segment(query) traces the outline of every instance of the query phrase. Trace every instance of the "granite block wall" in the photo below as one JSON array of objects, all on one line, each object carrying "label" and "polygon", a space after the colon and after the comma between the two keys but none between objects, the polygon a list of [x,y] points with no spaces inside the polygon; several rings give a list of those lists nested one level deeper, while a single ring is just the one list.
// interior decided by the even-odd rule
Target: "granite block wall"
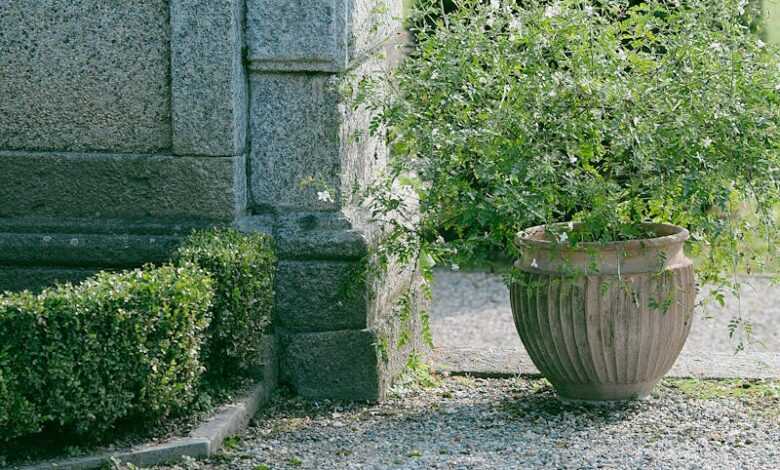
[{"label": "granite block wall", "polygon": [[38,287],[60,280],[76,280],[98,269],[119,269],[164,259],[180,238],[194,228],[218,224],[232,224],[247,211],[247,86],[243,55],[244,0],[141,0],[132,2],[85,0],[0,1],[0,289]]},{"label": "granite block wall", "polygon": [[[0,0],[0,290],[44,287],[58,281],[77,281],[101,269],[117,270],[165,260],[186,234],[196,228],[223,224],[274,235],[280,255],[275,326],[282,347],[281,376],[303,396],[380,400],[412,350],[425,349],[413,341],[395,348],[398,337],[421,329],[416,319],[400,324],[392,308],[410,274],[402,270],[377,278],[364,278],[366,258],[377,239],[376,227],[366,222],[350,189],[371,179],[386,159],[383,141],[353,138],[368,126],[368,113],[351,108],[349,89],[363,76],[388,68],[400,22],[401,3],[391,0],[61,0]],[[310,179],[332,187],[333,201],[320,201]]]}]

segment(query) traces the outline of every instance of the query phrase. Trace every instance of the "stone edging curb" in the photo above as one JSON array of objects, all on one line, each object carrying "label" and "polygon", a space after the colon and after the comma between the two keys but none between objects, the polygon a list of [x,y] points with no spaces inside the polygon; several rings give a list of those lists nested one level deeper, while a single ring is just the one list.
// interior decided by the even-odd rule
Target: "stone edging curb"
[{"label": "stone edging curb", "polygon": [[[677,378],[721,379],[780,379],[780,352],[773,353],[748,353],[732,354],[726,353],[682,354],[666,377]],[[519,350],[440,348],[432,353],[433,368],[436,372],[454,375],[470,375],[478,377],[492,377],[496,378],[518,376],[541,377],[540,372],[533,364],[525,351]]]},{"label": "stone edging curb", "polygon": [[11,467],[20,470],[89,470],[102,468],[113,459],[119,462],[131,464],[141,467],[152,466],[175,461],[185,457],[200,459],[209,458],[220,450],[226,438],[242,431],[261,407],[269,401],[277,381],[277,364],[274,354],[276,350],[276,339],[269,336],[263,356],[265,365],[262,372],[262,381],[256,385],[242,398],[232,403],[224,405],[217,410],[215,414],[202,423],[186,437],[177,438],[163,444],[143,445],[133,449],[115,452],[108,452],[95,455],[42,463],[21,467]]},{"label": "stone edging curb", "polygon": [[122,463],[129,463],[139,466],[151,466],[173,461],[186,456],[198,459],[212,457],[221,447],[225,438],[242,430],[258,410],[270,398],[271,388],[268,384],[263,383],[254,387],[252,391],[241,400],[225,407],[217,414],[192,432],[188,437],[176,439],[161,445],[149,445],[126,451],[103,454],[23,467],[20,470],[84,470],[99,469],[113,458]]}]

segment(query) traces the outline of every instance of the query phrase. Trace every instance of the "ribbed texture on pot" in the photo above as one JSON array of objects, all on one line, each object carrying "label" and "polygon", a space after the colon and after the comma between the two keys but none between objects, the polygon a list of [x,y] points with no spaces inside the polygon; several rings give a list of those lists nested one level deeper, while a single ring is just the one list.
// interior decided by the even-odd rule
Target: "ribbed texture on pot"
[{"label": "ribbed texture on pot", "polygon": [[564,397],[591,400],[611,400],[635,398],[647,395],[652,388],[671,368],[682,349],[691,327],[696,294],[694,272],[691,262],[687,262],[660,273],[636,273],[619,277],[614,275],[567,277],[549,273],[523,273],[522,278],[511,286],[512,309],[516,327],[531,359]]}]

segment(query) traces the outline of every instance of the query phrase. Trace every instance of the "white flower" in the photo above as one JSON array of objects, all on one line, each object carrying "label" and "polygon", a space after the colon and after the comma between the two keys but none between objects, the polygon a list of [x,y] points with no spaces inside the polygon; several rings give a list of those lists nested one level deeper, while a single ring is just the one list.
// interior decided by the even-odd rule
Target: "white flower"
[{"label": "white flower", "polygon": [[556,4],[545,7],[544,16],[546,18],[552,18],[561,14],[561,9],[559,4]]},{"label": "white flower", "polygon": [[562,232],[558,237],[560,243],[564,243],[568,241],[569,239],[568,233],[566,232]]},{"label": "white flower", "polygon": [[739,15],[744,15],[745,11],[745,7],[747,6],[748,0],[740,0],[740,1],[737,7]]},{"label": "white flower", "polygon": [[334,202],[333,198],[330,193],[326,190],[325,191],[321,191],[317,193],[317,197],[319,201],[323,202],[330,203]]},{"label": "white flower", "polygon": [[569,160],[572,165],[576,164],[578,162],[578,158],[575,156],[569,156]]},{"label": "white flower", "polygon": [[705,148],[709,148],[713,143],[712,139],[711,139],[708,137],[702,141],[702,146]]},{"label": "white flower", "polygon": [[554,97],[557,96],[557,92],[555,90],[551,90],[548,94],[550,97]]},{"label": "white flower", "polygon": [[756,42],[756,46],[760,49],[762,49],[766,47],[766,43],[759,39]]},{"label": "white flower", "polygon": [[522,30],[523,25],[521,19],[516,17],[513,17],[510,21],[508,27],[509,25],[509,30],[515,33],[520,33]]},{"label": "white flower", "polygon": [[491,9],[496,10],[498,10],[500,7],[500,0],[491,0],[490,3],[490,5]]},{"label": "white flower", "polygon": [[714,43],[710,44],[710,49],[711,49],[717,52],[722,52],[723,50],[723,45],[718,42],[712,42]]},{"label": "white flower", "polygon": [[451,270],[454,271],[459,271],[460,269],[459,265],[453,263],[451,266]]},{"label": "white flower", "polygon": [[775,87],[776,92],[777,91],[780,91],[780,84],[777,84]]},{"label": "white flower", "polygon": [[534,258],[530,266],[535,269],[538,269],[539,267],[537,260]]},{"label": "white flower", "polygon": [[625,61],[627,60],[627,56],[626,52],[622,49],[619,49],[617,53],[618,57],[621,61]]},{"label": "white flower", "polygon": [[590,5],[586,5],[583,9],[586,15],[589,16],[593,16],[594,12],[594,10],[592,6]]}]

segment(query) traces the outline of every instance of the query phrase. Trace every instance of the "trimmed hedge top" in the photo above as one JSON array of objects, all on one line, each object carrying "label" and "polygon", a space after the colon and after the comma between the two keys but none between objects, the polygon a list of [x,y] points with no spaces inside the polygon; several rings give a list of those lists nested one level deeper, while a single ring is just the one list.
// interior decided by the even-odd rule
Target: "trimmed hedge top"
[{"label": "trimmed hedge top", "polygon": [[264,235],[243,235],[234,230],[220,229],[194,233],[177,252],[172,264],[119,273],[101,273],[79,285],[64,285],[48,289],[37,295],[28,292],[0,294],[0,442],[50,429],[76,433],[95,438],[104,436],[122,419],[154,421],[187,410],[204,387],[203,372],[208,371],[208,384],[227,383],[233,375],[250,373],[256,365],[264,334],[271,322],[275,260],[271,239]]},{"label": "trimmed hedge top", "polygon": [[46,290],[37,296],[27,292],[0,296],[0,440],[38,432],[45,426],[54,426],[81,434],[98,435],[110,429],[117,420],[128,417],[158,419],[189,404],[195,394],[202,369],[199,356],[204,331],[209,322],[209,309],[213,296],[212,281],[206,272],[192,264],[178,267],[166,266],[116,274],[102,273],[78,286],[66,285]]}]

